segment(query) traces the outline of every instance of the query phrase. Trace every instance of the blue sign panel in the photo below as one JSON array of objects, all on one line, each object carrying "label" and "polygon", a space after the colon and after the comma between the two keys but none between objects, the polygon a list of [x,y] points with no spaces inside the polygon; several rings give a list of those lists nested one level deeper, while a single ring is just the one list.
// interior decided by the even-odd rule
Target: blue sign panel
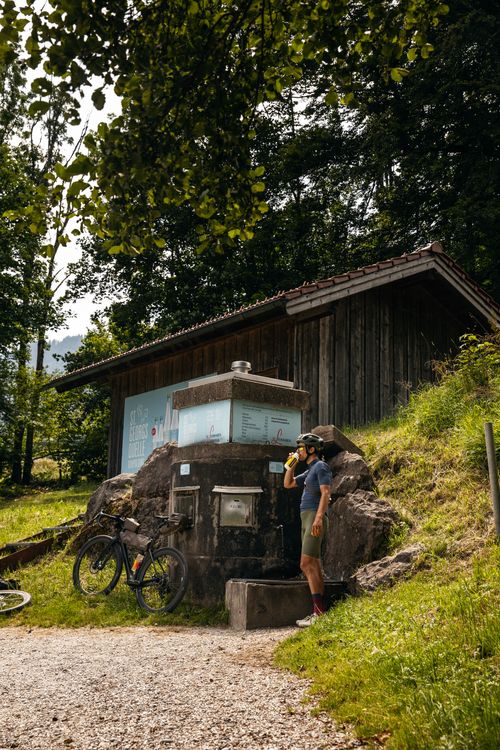
[{"label": "blue sign panel", "polygon": [[229,443],[230,432],[231,400],[222,400],[181,409],[179,421],[179,436],[178,443],[179,447],[201,443]]},{"label": "blue sign panel", "polygon": [[187,388],[193,382],[204,379],[202,377],[164,387],[126,398],[124,406],[124,425],[123,434],[121,471],[134,473],[139,469],[153,450],[167,442],[177,441],[179,432],[179,412],[172,407],[172,396],[175,391]]}]

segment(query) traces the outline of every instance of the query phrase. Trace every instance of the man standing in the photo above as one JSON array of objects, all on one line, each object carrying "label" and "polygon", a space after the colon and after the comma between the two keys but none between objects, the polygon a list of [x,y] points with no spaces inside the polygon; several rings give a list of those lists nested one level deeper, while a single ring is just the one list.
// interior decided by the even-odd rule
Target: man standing
[{"label": "man standing", "polygon": [[326,514],[330,498],[330,487],[332,479],[332,473],[329,467],[320,457],[324,444],[323,439],[311,432],[297,436],[297,451],[300,461],[305,461],[308,467],[304,473],[294,476],[294,466],[285,470],[284,487],[290,489],[298,487],[303,489],[300,505],[302,544],[300,567],[307,579],[312,597],[313,605],[313,613],[296,623],[300,627],[306,627],[313,623],[317,617],[325,612],[324,589],[324,580],[321,562],[321,549],[328,530],[328,521]]}]

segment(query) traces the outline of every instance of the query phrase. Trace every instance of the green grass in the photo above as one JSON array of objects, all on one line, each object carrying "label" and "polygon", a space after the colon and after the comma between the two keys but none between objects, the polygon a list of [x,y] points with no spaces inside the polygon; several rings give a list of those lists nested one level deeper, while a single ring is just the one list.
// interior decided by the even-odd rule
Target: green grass
[{"label": "green grass", "polygon": [[500,643],[500,606],[499,549],[491,546],[474,564],[471,575],[461,575],[451,581],[445,564],[442,560],[434,572],[423,571],[412,580],[362,599],[350,599],[338,605],[306,632],[297,634],[279,647],[276,661],[313,681],[313,692],[319,696],[320,707],[331,712],[338,721],[353,724],[359,736],[369,740],[385,735],[388,748],[428,748],[447,750],[451,748],[492,749],[500,747]]},{"label": "green grass", "polygon": [[21,588],[31,594],[32,600],[29,606],[9,617],[5,617],[0,621],[0,625],[17,625],[47,627],[100,627],[146,625],[221,625],[227,622],[226,613],[222,607],[204,608],[184,602],[171,614],[159,616],[149,615],[139,608],[134,593],[124,584],[124,574],[116,588],[107,596],[90,597],[79,594],[72,586],[72,568],[75,554],[61,550],[36,563],[31,564],[13,573]]},{"label": "green grass", "polygon": [[77,516],[85,511],[90,496],[95,488],[94,484],[86,483],[66,489],[55,490],[43,489],[32,490],[16,497],[9,497],[0,499],[0,546],[29,536],[47,527],[53,526]]},{"label": "green grass", "polygon": [[[67,548],[53,552],[37,561],[9,573],[2,573],[1,577],[14,577],[19,583],[20,588],[29,592],[32,597],[30,605],[18,612],[0,618],[0,626],[18,625],[46,627],[94,627],[167,624],[184,625],[221,625],[227,623],[227,614],[222,607],[205,608],[184,602],[171,614],[160,616],[147,615],[137,604],[134,593],[125,585],[123,576],[116,588],[109,596],[85,597],[74,590],[72,583],[72,570],[75,554],[69,550],[72,542],[68,542]],[[34,490],[15,498],[0,500],[0,545],[29,536],[46,527],[55,525],[84,511],[95,485],[84,484],[64,490]]]}]

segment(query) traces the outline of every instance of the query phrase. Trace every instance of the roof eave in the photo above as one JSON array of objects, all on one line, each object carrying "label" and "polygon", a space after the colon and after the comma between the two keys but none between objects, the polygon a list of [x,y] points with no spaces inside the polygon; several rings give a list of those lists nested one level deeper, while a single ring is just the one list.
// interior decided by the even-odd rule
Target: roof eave
[{"label": "roof eave", "polygon": [[131,367],[148,361],[156,357],[160,353],[165,355],[183,346],[186,342],[204,340],[221,333],[249,320],[255,321],[264,320],[274,316],[278,312],[285,314],[285,300],[281,298],[268,301],[256,308],[240,310],[231,315],[172,336],[152,343],[148,346],[126,352],[118,356],[90,366],[86,369],[64,375],[49,382],[46,387],[53,387],[59,392],[64,392],[78,386],[86,385],[91,382],[107,380],[111,376],[127,370]]},{"label": "roof eave", "polygon": [[356,278],[349,277],[333,286],[322,289],[317,289],[288,301],[286,308],[288,315],[304,315],[314,310],[315,314],[338,300],[394,282],[400,281],[430,271],[435,271],[460,293],[492,326],[500,327],[500,313],[493,305],[489,305],[486,298],[479,296],[465,275],[460,274],[438,254],[423,255],[419,258],[412,258],[408,255],[409,262],[389,266],[374,273],[361,275]]}]

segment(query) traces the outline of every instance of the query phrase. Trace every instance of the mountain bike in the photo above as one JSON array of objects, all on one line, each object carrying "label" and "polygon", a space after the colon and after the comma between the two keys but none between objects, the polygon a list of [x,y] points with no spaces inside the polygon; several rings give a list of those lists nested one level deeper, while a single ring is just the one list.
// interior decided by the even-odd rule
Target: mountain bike
[{"label": "mountain bike", "polygon": [[[158,525],[155,535],[151,538],[138,533],[139,523],[134,519],[118,516],[101,511],[91,520],[101,526],[104,519],[112,520],[115,530],[115,535],[101,534],[87,540],[78,551],[73,568],[72,578],[74,586],[80,593],[91,596],[102,594],[107,595],[116,587],[125,566],[127,584],[135,593],[139,607],[150,613],[171,613],[181,601],[185,594],[188,582],[188,567],[185,558],[178,549],[167,547],[154,549],[154,544],[164,526],[168,525],[168,533],[183,529],[186,517],[179,514],[168,516],[154,515]],[[133,561],[128,547],[135,549],[138,553]]]},{"label": "mountain bike", "polygon": [[17,583],[11,579],[8,580],[0,579],[0,614],[5,614],[22,609],[25,605],[29,603],[31,599],[31,595],[28,593],[17,589]]}]

